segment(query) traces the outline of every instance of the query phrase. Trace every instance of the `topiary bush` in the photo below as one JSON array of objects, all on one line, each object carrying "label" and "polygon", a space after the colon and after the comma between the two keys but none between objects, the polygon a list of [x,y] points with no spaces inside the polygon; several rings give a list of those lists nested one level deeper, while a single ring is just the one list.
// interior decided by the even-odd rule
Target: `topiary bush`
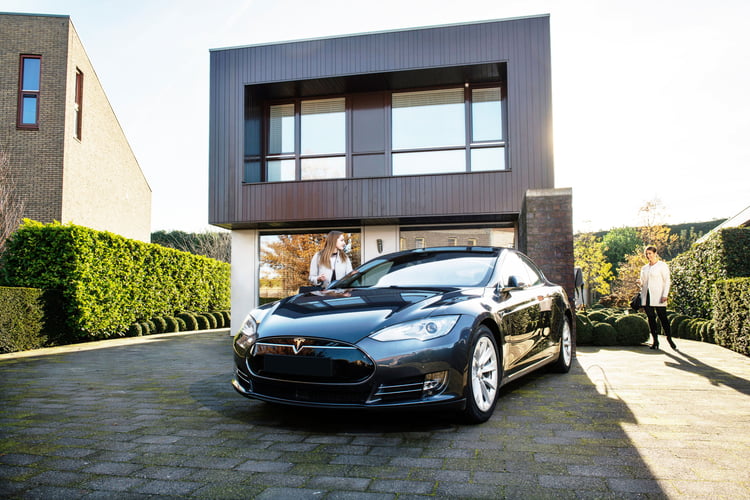
[{"label": "topiary bush", "polygon": [[224,328],[229,325],[225,324],[223,313],[216,311],[218,312],[213,312],[210,314],[214,317],[215,325],[216,323],[216,328]]},{"label": "topiary bush", "polygon": [[196,330],[206,330],[210,328],[210,325],[208,319],[206,315],[199,314],[194,316],[197,326]]},{"label": "topiary bush", "polygon": [[180,331],[180,327],[175,317],[171,316],[165,316],[164,319],[165,323],[165,327],[164,332],[167,333],[174,333]]},{"label": "topiary bush", "polygon": [[0,287],[0,353],[7,353],[42,347],[47,343],[47,337],[44,333],[44,303],[42,290],[30,288],[20,288]]},{"label": "topiary bush", "polygon": [[638,314],[620,316],[615,323],[616,336],[616,340],[619,345],[639,345],[644,343],[649,340],[650,333],[647,321]]},{"label": "topiary bush", "polygon": [[176,318],[183,321],[184,329],[181,323],[181,331],[192,331],[200,329],[195,315],[189,312],[184,312],[177,315]]},{"label": "topiary bush", "polygon": [[154,324],[155,328],[155,333],[166,333],[167,331],[167,327],[165,318],[161,316],[153,317],[150,321]]},{"label": "topiary bush", "polygon": [[592,342],[592,325],[588,318],[585,315],[579,314],[576,317],[576,345],[590,345]]},{"label": "topiary bush", "polygon": [[714,338],[717,344],[750,357],[750,278],[734,278],[736,279],[723,280],[716,283],[713,300],[714,308],[712,313]]},{"label": "topiary bush", "polygon": [[617,337],[615,328],[610,324],[602,322],[593,322],[593,328],[592,343],[596,346],[609,346],[616,345]]},{"label": "topiary bush", "polygon": [[597,310],[597,311],[592,312],[587,315],[588,319],[593,323],[594,322],[604,322],[609,316],[610,315],[601,310]]},{"label": "topiary bush", "polygon": [[127,338],[128,337],[139,337],[143,335],[143,331],[140,323],[134,323],[129,326],[129,327],[126,333]]}]

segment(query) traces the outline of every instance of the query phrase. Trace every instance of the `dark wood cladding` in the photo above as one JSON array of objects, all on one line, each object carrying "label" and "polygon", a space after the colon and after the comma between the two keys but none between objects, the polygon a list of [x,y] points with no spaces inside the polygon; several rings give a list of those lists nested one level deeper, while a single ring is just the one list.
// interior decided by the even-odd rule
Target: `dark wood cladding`
[{"label": "dark wood cladding", "polygon": [[403,220],[421,217],[433,219],[437,217],[454,218],[475,215],[495,216],[503,212],[502,176],[493,173],[439,175],[330,180],[243,185],[241,196],[249,202],[244,205],[240,220],[261,225],[278,221],[306,222],[320,220],[350,219],[357,220]]},{"label": "dark wood cladding", "polygon": [[[209,218],[211,223],[227,227],[269,227],[291,221],[349,220],[362,223],[373,220],[395,220],[519,213],[525,190],[554,188],[551,130],[551,83],[549,17],[545,16],[365,34],[341,37],[214,50],[210,53]],[[500,63],[505,64],[508,105],[507,128],[509,171],[400,177],[363,178],[259,184],[243,184],[245,87],[289,83],[302,95],[322,95],[340,92],[341,77],[357,78],[361,83],[387,74],[402,78],[418,71],[439,68],[478,68],[486,72]]]}]

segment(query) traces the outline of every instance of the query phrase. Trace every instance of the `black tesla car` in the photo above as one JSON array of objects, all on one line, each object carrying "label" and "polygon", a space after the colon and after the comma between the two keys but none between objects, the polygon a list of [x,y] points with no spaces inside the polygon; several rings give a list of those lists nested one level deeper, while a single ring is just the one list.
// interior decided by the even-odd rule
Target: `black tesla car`
[{"label": "black tesla car", "polygon": [[494,412],[500,386],[545,365],[560,373],[569,371],[572,356],[571,311],[564,289],[549,282],[527,256],[508,248],[476,247],[441,247],[411,250],[385,255],[365,263],[324,290],[302,293],[256,309],[249,314],[233,342],[235,366],[234,388],[244,396],[270,402],[304,406],[339,408],[399,408],[429,405],[460,410],[466,422],[485,422]]}]

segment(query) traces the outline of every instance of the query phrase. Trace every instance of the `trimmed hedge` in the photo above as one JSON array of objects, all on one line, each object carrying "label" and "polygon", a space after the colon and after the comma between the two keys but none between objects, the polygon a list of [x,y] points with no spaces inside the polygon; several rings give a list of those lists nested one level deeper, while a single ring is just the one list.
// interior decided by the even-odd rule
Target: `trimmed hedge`
[{"label": "trimmed hedge", "polygon": [[715,342],[719,345],[750,357],[750,278],[737,278],[735,279],[723,280],[716,282],[713,298],[713,322]]},{"label": "trimmed hedge", "polygon": [[718,280],[743,277],[750,277],[750,228],[728,228],[718,231],[703,242],[695,244],[690,250],[677,256],[669,263],[673,285],[670,294],[670,306],[685,315],[701,318],[711,318],[715,303],[713,292],[715,284]]},{"label": "trimmed hedge", "polygon": [[211,311],[228,309],[230,293],[230,266],[226,263],[153,244],[132,240],[113,234],[70,224],[43,224],[27,219],[8,242],[4,256],[0,284],[61,291],[63,319],[59,327],[63,334],[77,340],[89,340],[123,335],[132,324],[147,318],[171,315],[181,311]]},{"label": "trimmed hedge", "polygon": [[0,353],[6,353],[42,347],[46,344],[47,338],[44,332],[44,307],[43,290],[31,288],[16,288],[0,287]]}]

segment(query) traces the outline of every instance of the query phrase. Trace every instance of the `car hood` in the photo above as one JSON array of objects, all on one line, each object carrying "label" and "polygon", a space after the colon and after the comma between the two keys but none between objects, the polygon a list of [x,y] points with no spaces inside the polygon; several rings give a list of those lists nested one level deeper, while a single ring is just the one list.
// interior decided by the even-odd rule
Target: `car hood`
[{"label": "car hood", "polygon": [[260,337],[279,336],[298,336],[331,338],[345,342],[354,343],[383,327],[436,314],[449,314],[448,308],[469,298],[476,298],[480,292],[472,293],[466,290],[454,289],[431,289],[393,288],[365,288],[325,290],[296,295],[280,301],[272,311],[262,319],[258,331]]}]

